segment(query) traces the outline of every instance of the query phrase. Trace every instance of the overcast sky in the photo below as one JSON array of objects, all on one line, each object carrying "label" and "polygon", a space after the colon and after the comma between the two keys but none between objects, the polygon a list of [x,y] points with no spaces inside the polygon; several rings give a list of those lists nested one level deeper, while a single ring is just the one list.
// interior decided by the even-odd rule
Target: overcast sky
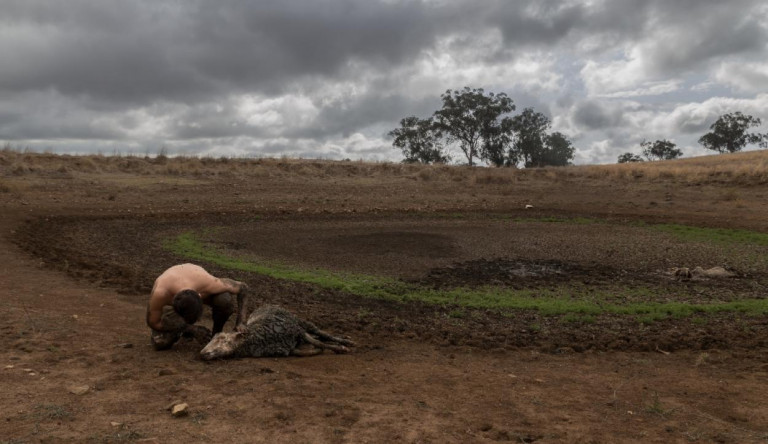
[{"label": "overcast sky", "polygon": [[686,157],[709,154],[695,142],[723,112],[743,111],[767,122],[759,130],[768,131],[768,4],[763,0],[578,0],[567,1],[461,0],[402,1],[392,0],[217,1],[173,0],[0,0],[0,142],[63,153],[156,154],[162,145],[172,154],[383,160],[403,159],[385,135],[406,115],[429,116],[441,106],[440,94],[467,86],[510,95],[519,109],[530,106],[552,118],[553,128],[571,137],[577,149],[575,163],[615,163],[619,153],[639,150],[642,139],[675,141]]}]

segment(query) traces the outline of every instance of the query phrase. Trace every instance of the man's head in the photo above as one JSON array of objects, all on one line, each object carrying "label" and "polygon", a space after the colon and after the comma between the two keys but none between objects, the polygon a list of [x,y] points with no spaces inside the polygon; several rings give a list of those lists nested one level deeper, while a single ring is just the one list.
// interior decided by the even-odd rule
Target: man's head
[{"label": "man's head", "polygon": [[202,314],[203,309],[202,304],[202,300],[200,296],[196,291],[189,289],[178,292],[174,297],[172,303],[174,311],[180,315],[188,324],[195,324]]}]

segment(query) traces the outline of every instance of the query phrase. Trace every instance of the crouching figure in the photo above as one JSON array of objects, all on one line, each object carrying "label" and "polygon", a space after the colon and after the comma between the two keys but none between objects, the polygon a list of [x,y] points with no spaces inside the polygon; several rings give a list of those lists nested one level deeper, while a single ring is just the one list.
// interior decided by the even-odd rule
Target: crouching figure
[{"label": "crouching figure", "polygon": [[[148,304],[146,321],[151,330],[151,342],[156,350],[167,350],[183,336],[193,337],[201,344],[207,343],[213,334],[221,332],[226,322],[237,309],[235,330],[244,330],[245,324],[247,293],[248,286],[244,283],[230,279],[214,277],[201,267],[193,264],[183,264],[171,267],[157,278],[153,287]],[[204,303],[212,308],[213,332],[200,325],[194,325],[201,317]]]},{"label": "crouching figure", "polygon": [[249,316],[244,331],[224,332],[217,334],[200,352],[201,358],[205,360],[246,357],[310,356],[322,353],[326,348],[336,353],[346,353],[350,350],[346,346],[354,346],[354,342],[346,338],[336,337],[320,330],[313,324],[298,318],[288,311],[278,306],[266,305],[255,311]]}]

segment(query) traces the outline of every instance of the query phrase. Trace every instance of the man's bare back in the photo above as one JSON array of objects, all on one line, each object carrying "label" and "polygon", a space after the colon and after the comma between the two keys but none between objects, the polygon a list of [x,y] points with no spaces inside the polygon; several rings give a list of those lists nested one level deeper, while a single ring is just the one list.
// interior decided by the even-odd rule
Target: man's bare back
[{"label": "man's bare back", "polygon": [[[155,331],[168,331],[168,327],[163,325],[163,311],[165,306],[172,306],[174,297],[184,290],[192,290],[197,293],[204,304],[213,305],[212,298],[224,293],[229,293],[237,296],[237,309],[236,329],[244,328],[246,316],[246,291],[247,287],[244,283],[228,279],[224,279],[213,276],[200,266],[192,264],[181,264],[169,268],[156,279],[149,300],[147,314],[147,325]],[[223,327],[223,322],[217,322],[214,318],[214,335]]]}]

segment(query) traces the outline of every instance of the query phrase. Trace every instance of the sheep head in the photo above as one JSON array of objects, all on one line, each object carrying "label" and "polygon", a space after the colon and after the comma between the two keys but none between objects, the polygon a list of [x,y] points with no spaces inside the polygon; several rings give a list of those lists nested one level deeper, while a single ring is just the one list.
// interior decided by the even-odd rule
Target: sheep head
[{"label": "sheep head", "polygon": [[225,333],[223,332],[218,334],[200,351],[200,355],[203,360],[223,359],[233,356],[239,347],[244,343],[246,338],[244,333],[238,332],[231,332]]}]

